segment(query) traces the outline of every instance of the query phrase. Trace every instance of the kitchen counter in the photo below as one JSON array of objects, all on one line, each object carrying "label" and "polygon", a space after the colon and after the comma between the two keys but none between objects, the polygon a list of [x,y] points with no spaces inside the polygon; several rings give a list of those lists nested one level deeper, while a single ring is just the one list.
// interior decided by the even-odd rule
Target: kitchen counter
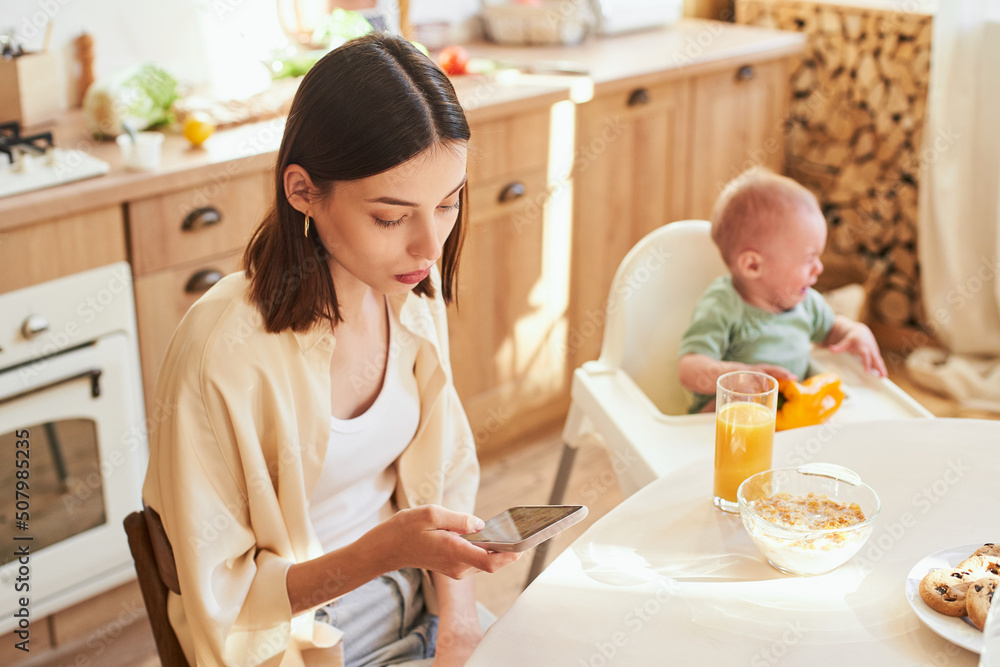
[{"label": "kitchen counter", "polygon": [[521,62],[540,61],[564,61],[587,71],[589,80],[597,87],[613,83],[632,84],[637,77],[684,69],[683,75],[696,74],[697,70],[717,67],[723,62],[739,59],[749,64],[762,57],[773,58],[801,52],[805,44],[805,37],[798,33],[695,19],[685,19],[670,27],[588,40],[575,47],[506,47],[483,42],[469,46],[470,55]]},{"label": "kitchen counter", "polygon": [[[709,69],[734,60],[753,62],[755,56],[771,57],[800,52],[805,38],[796,33],[686,18],[671,27],[606,38],[591,39],[576,47],[504,47],[484,43],[469,45],[472,55],[529,63],[540,60],[568,61],[589,71],[589,76],[519,76],[497,80],[479,76],[455,77],[454,84],[472,122],[490,119],[525,104],[551,104],[562,99],[586,100],[588,90],[611,84],[631,85],[640,78],[673,70],[691,73],[693,69]],[[68,112],[53,130],[58,147],[84,150],[112,165],[108,175],[0,199],[0,231],[42,220],[75,214],[90,209],[217,181],[225,182],[231,175],[270,168],[281,139],[283,119],[248,124],[214,134],[201,149],[192,147],[179,134],[167,132],[161,168],[155,172],[137,173],[125,172],[115,143],[94,141],[85,133],[81,111]]]},{"label": "kitchen counter", "polygon": [[[112,141],[96,141],[86,133],[82,111],[76,110],[67,113],[52,129],[56,147],[82,150],[110,164],[110,171],[105,175],[11,196],[0,198],[0,232],[36,221],[70,215],[91,209],[215,182],[223,185],[236,174],[265,170],[272,167],[284,130],[284,119],[280,118],[246,124],[215,133],[202,147],[193,147],[177,131],[164,131],[161,168],[150,172],[129,172],[124,169],[117,145]],[[453,83],[471,122],[509,111],[511,105],[550,104],[569,97],[567,85],[491,82],[479,77],[463,77]]]}]

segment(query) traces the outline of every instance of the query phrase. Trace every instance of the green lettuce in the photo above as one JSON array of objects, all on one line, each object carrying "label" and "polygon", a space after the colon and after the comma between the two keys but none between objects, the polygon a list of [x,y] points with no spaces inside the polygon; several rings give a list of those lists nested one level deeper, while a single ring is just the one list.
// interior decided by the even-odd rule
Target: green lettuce
[{"label": "green lettuce", "polygon": [[102,138],[113,137],[124,132],[122,123],[126,122],[135,130],[153,129],[172,123],[175,119],[172,109],[173,103],[179,98],[177,82],[168,72],[150,62],[127,69],[107,78],[96,81],[88,89],[83,100],[83,108],[89,130],[95,137]]}]

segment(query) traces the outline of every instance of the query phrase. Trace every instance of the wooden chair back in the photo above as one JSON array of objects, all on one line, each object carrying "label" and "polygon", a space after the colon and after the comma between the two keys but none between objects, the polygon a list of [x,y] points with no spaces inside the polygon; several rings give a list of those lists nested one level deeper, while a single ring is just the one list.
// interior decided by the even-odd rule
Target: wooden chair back
[{"label": "wooden chair back", "polygon": [[144,510],[130,513],[123,522],[134,561],[139,583],[160,659],[164,667],[190,667],[170,623],[167,613],[168,589],[180,595],[180,588],[171,546],[159,516],[152,508],[144,505]]}]

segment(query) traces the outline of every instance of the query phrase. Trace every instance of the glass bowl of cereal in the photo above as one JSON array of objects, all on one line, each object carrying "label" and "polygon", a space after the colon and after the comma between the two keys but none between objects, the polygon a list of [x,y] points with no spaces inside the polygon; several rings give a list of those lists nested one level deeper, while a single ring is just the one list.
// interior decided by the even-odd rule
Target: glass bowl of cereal
[{"label": "glass bowl of cereal", "polygon": [[743,524],[755,544],[771,565],[783,572],[796,575],[817,575],[836,569],[857,553],[871,535],[874,522],[880,512],[880,501],[875,491],[850,469],[835,464],[813,463],[798,467],[767,470],[747,478],[738,488],[737,500]]}]

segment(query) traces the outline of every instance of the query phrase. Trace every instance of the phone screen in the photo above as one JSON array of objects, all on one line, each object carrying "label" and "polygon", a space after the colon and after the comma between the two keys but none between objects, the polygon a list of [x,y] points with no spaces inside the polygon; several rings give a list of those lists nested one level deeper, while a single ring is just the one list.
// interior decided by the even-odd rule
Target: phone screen
[{"label": "phone screen", "polygon": [[527,506],[512,508],[488,520],[483,530],[475,534],[465,535],[466,539],[479,542],[495,542],[518,543],[534,535],[555,523],[579,510],[580,506],[568,506],[534,507]]}]

